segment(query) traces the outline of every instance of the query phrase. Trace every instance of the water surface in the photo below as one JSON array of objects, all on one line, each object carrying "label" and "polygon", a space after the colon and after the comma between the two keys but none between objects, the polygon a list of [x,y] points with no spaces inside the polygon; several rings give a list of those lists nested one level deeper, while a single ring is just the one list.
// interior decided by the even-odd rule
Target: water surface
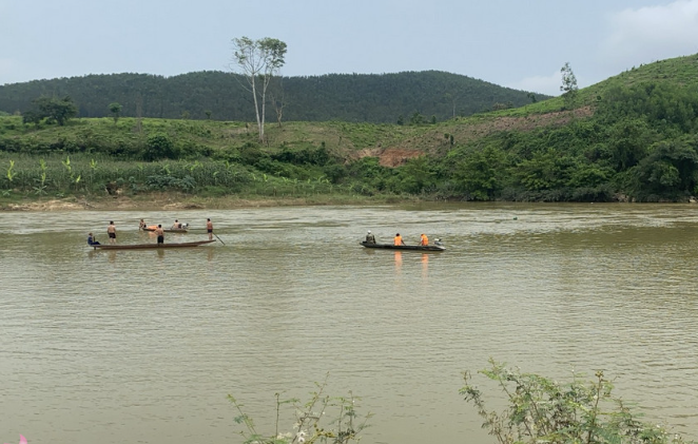
[{"label": "water surface", "polygon": [[[615,394],[639,403],[648,420],[668,425],[694,439],[698,436],[697,294],[696,289],[698,214],[691,205],[589,205],[440,204],[412,206],[278,208],[173,212],[102,212],[0,213],[0,439],[10,443],[20,432],[33,444],[68,442],[75,444],[141,442],[164,444],[242,442],[234,408],[225,400],[228,393],[239,399],[264,432],[273,432],[274,393],[305,399],[328,374],[328,393],[340,397],[351,391],[361,397],[359,412],[374,412],[362,443],[495,442],[484,434],[474,408],[459,396],[463,371],[485,369],[489,358],[563,380],[575,372],[590,375],[600,369],[615,380]],[[84,242],[90,230],[104,243],[108,221],[115,220],[119,243],[151,242],[151,236],[137,231],[139,218],[166,226],[178,218],[196,229],[185,235],[167,235],[166,242],[205,239],[205,220],[211,217],[217,234],[225,242],[193,249],[150,251],[91,251]],[[442,238],[449,251],[429,254],[366,250],[357,245],[368,228],[386,243],[399,231],[407,243],[417,244],[421,232]],[[286,419],[281,428],[289,432],[293,421]]]}]

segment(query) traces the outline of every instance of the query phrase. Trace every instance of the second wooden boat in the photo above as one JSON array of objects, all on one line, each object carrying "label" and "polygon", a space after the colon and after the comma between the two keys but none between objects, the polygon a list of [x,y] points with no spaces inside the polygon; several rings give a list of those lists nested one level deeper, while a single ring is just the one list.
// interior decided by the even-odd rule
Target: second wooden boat
[{"label": "second wooden boat", "polygon": [[430,252],[439,252],[444,251],[447,249],[440,245],[429,245],[425,246],[417,245],[404,245],[382,244],[374,244],[363,241],[361,245],[367,248],[383,249],[400,250],[410,250]]},{"label": "second wooden boat", "polygon": [[209,244],[217,241],[215,240],[206,240],[204,241],[199,241],[180,243],[164,243],[160,244],[156,243],[136,244],[107,244],[89,245],[95,249],[104,250],[123,250],[146,249],[163,249],[186,248],[197,247],[201,245]]}]

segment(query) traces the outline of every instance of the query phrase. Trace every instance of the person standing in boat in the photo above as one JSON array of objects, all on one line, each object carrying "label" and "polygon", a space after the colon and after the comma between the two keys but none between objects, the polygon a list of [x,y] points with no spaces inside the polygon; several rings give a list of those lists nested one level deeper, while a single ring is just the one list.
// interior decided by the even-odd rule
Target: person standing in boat
[{"label": "person standing in boat", "polygon": [[422,233],[420,237],[420,245],[423,246],[427,246],[429,245],[429,241],[427,236],[423,233]]},{"label": "person standing in boat", "polygon": [[209,239],[209,240],[213,240],[213,225],[210,218],[207,218],[206,228],[208,233]]},{"label": "person standing in boat", "polygon": [[376,240],[375,237],[370,230],[368,230],[365,241],[365,243],[370,244],[376,244]]},{"label": "person standing in boat", "polygon": [[110,221],[107,230],[109,241],[109,243],[114,244],[116,243],[116,229],[113,221]]},{"label": "person standing in boat", "polygon": [[93,235],[94,234],[90,232],[88,235],[87,240],[88,245],[91,246],[97,245],[101,245],[100,242],[96,241],[96,240]]},{"label": "person standing in boat", "polygon": [[397,246],[403,246],[405,245],[403,241],[402,236],[398,233],[397,233],[394,239],[394,245]]},{"label": "person standing in boat", "polygon": [[164,231],[161,224],[159,224],[156,229],[155,232],[155,233],[157,237],[157,243],[160,244],[164,244]]}]

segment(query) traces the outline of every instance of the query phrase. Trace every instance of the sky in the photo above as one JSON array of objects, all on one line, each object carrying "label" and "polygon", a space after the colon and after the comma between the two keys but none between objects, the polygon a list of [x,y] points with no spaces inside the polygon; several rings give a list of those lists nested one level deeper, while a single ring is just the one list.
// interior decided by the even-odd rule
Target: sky
[{"label": "sky", "polygon": [[208,70],[237,71],[232,61],[232,39],[245,36],[254,40],[269,37],[284,41],[288,47],[281,76],[310,76],[341,73],[377,74],[434,70],[463,75],[511,88],[550,95],[560,95],[561,67],[568,61],[581,89],[646,63],[698,53],[698,0],[586,0],[582,1],[548,0],[281,0],[0,0],[0,85],[42,79],[128,72],[169,76]]}]

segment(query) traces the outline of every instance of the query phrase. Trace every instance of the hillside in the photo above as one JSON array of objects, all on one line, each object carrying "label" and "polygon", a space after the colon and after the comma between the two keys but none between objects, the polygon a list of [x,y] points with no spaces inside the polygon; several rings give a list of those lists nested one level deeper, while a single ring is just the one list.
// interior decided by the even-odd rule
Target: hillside
[{"label": "hillside", "polygon": [[[271,86],[270,92],[276,104],[283,105],[283,121],[333,121],[384,123],[395,123],[401,118],[407,122],[416,113],[428,120],[444,121],[455,116],[465,116],[499,107],[517,107],[531,102],[527,92],[506,88],[469,77],[435,71],[375,75],[341,74],[301,77],[280,77]],[[255,120],[250,94],[245,88],[246,80],[236,75],[218,71],[204,71],[168,77],[139,74],[90,75],[78,77],[43,80],[0,86],[0,110],[9,114],[22,113],[31,108],[33,100],[41,96],[70,96],[79,107],[79,117],[106,117],[110,115],[108,105],[115,101],[123,105],[122,116],[129,117],[208,119],[251,122]],[[271,103],[267,108],[267,121],[277,121],[275,109]],[[535,94],[540,101],[548,96]]]},{"label": "hillside", "polygon": [[20,116],[0,117],[0,163],[8,167],[5,178],[0,179],[0,191],[9,196],[116,192],[128,194],[177,191],[197,195],[299,196],[336,194],[343,195],[418,197],[428,199],[535,201],[689,201],[698,193],[698,55],[657,62],[635,68],[570,95],[514,108],[437,121],[408,122],[403,125],[339,121],[297,121],[267,124],[264,143],[259,143],[254,127],[242,121],[126,118],[72,119],[64,127],[44,121],[34,124],[23,123]]}]

